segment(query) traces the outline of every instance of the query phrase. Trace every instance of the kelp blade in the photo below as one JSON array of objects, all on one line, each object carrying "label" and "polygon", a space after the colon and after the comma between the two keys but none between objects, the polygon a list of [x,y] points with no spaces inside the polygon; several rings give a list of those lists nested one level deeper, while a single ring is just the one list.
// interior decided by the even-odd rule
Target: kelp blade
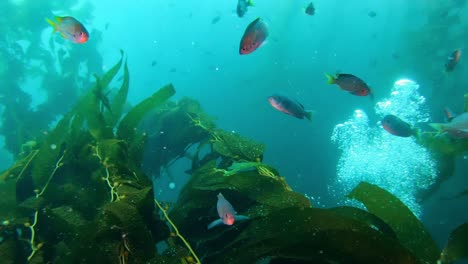
[{"label": "kelp blade", "polygon": [[168,84],[160,89],[156,92],[150,97],[141,102],[132,109],[124,117],[119,126],[118,131],[118,136],[122,139],[129,140],[133,138],[135,133],[136,128],[145,115],[145,114],[162,104],[172,96],[175,94],[175,90],[172,84]]},{"label": "kelp blade", "polygon": [[[365,224],[324,209],[312,208],[286,208],[275,211],[264,217],[254,219],[249,223],[239,224],[238,231],[225,231],[224,235],[209,243],[212,250],[208,251],[205,263],[254,263],[266,257],[278,258],[288,263],[409,263],[420,263],[413,255],[396,240],[389,238]],[[242,232],[231,240],[225,238],[234,232]]]},{"label": "kelp blade", "polygon": [[428,231],[412,212],[397,198],[387,191],[375,185],[365,182],[361,182],[347,197],[353,198],[363,203],[369,211],[387,223],[395,232],[400,242],[412,252],[413,254],[426,263],[435,263],[438,259],[440,250]]},{"label": "kelp blade", "polygon": [[447,263],[451,263],[459,260],[464,258],[468,258],[468,223],[464,223],[458,227],[451,233],[449,238],[447,244],[442,252],[441,257],[441,261],[443,264]]},{"label": "kelp blade", "polygon": [[123,112],[124,107],[126,103],[129,87],[129,72],[128,68],[127,61],[125,61],[124,66],[124,72],[123,81],[121,86],[118,92],[113,99],[111,103],[111,105],[112,113],[109,112],[105,113],[107,114],[106,118],[107,122],[110,127],[115,127],[115,126],[119,120]]},{"label": "kelp blade", "polygon": [[121,50],[120,49],[121,55],[121,57],[119,61],[109,70],[101,77],[101,83],[103,91],[105,91],[110,83],[118,72],[122,64],[124,52]]}]

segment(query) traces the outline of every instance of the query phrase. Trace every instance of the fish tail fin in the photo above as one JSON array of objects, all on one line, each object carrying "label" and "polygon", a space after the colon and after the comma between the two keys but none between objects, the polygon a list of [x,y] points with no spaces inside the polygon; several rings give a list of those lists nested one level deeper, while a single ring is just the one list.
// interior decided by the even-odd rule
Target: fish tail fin
[{"label": "fish tail fin", "polygon": [[58,31],[58,25],[53,21],[48,18],[45,19],[48,24],[49,24],[53,27],[54,31],[53,31],[54,33]]},{"label": "fish tail fin", "polygon": [[312,121],[312,117],[315,115],[315,111],[305,111],[305,118],[309,120],[310,121]]},{"label": "fish tail fin", "polygon": [[334,84],[336,82],[336,78],[333,76],[329,74],[325,73],[324,73],[327,79],[327,83],[330,84]]},{"label": "fish tail fin", "polygon": [[255,6],[255,2],[254,4],[253,0],[247,0],[248,7],[249,6]]},{"label": "fish tail fin", "polygon": [[455,116],[455,114],[447,107],[445,107],[444,110],[445,115],[447,120],[448,121],[450,122]]},{"label": "fish tail fin", "polygon": [[369,96],[372,101],[374,101],[374,95],[373,88],[369,87]]},{"label": "fish tail fin", "polygon": [[219,225],[223,224],[223,223],[222,219],[218,219],[210,223],[207,227],[207,229],[210,229],[216,226],[220,226]]}]

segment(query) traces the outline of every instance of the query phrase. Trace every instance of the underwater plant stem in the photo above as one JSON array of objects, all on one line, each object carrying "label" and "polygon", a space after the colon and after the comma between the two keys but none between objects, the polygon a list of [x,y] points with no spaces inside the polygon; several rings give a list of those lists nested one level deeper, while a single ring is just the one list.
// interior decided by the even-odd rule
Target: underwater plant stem
[{"label": "underwater plant stem", "polygon": [[100,163],[102,164],[104,168],[106,173],[106,177],[104,179],[109,187],[110,189],[110,193],[111,199],[110,197],[110,202],[113,202],[114,200],[114,196],[116,196],[116,200],[119,200],[119,196],[117,192],[115,190],[114,192],[115,186],[112,185],[110,181],[110,175],[108,167],[103,161],[102,158],[99,153],[99,149],[97,145],[95,148],[95,154],[98,158]]},{"label": "underwater plant stem", "polygon": [[32,252],[31,253],[28,257],[27,260],[30,261],[36,252],[40,247],[41,246],[36,246],[34,240],[35,242],[35,231],[34,227],[36,226],[37,222],[38,215],[38,211],[35,212],[34,220],[33,224],[29,226],[29,228],[31,231],[31,236],[30,243]]},{"label": "underwater plant stem", "polygon": [[62,156],[59,159],[56,164],[54,169],[48,179],[45,185],[41,191],[41,192],[36,195],[36,198],[40,197],[45,191],[47,188],[53,177],[58,169],[63,165],[62,161],[65,155],[65,151]]},{"label": "underwater plant stem", "polygon": [[165,218],[169,223],[174,230],[176,235],[180,238],[192,255],[195,258],[196,262],[196,263],[201,264],[201,263],[198,257],[193,250],[190,245],[182,235],[180,234],[178,229],[168,216],[166,211],[155,198],[154,200],[155,202],[164,215]]},{"label": "underwater plant stem", "polygon": [[31,162],[35,157],[38,154],[39,150],[34,150],[34,153],[25,165],[16,179],[17,183],[19,178],[20,179],[24,172],[28,167]]},{"label": "underwater plant stem", "polygon": [[[36,210],[35,212],[33,224],[28,227],[31,231],[31,237],[30,242],[32,253],[28,256],[27,260],[30,261],[37,251],[38,250],[42,247],[42,242],[37,245],[35,243],[35,229],[34,229],[37,223],[38,216],[39,210]],[[40,192],[36,194],[36,199],[43,195],[48,186],[56,172],[63,165],[62,161],[65,155],[65,151],[62,156],[57,161],[54,169],[50,175],[45,185]]]}]

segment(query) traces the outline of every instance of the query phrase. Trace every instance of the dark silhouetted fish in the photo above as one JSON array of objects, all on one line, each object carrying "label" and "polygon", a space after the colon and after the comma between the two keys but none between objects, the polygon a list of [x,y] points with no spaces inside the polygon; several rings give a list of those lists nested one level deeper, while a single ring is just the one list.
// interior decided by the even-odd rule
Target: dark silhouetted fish
[{"label": "dark silhouetted fish", "polygon": [[304,12],[308,15],[313,16],[315,13],[315,8],[313,3],[311,2],[304,8]]},{"label": "dark silhouetted fish", "polygon": [[239,17],[243,17],[246,13],[248,11],[248,7],[250,6],[254,6],[253,0],[238,0],[237,9],[236,7],[236,12],[238,16]]},{"label": "dark silhouetted fish", "polygon": [[409,124],[394,115],[387,115],[382,119],[381,123],[383,128],[391,134],[396,136],[403,137],[409,137],[415,135],[416,131],[416,130],[412,128]]},{"label": "dark silhouetted fish", "polygon": [[311,120],[312,116],[312,111],[306,111],[303,106],[303,105],[298,102],[294,100],[292,100],[285,96],[277,95],[273,95],[268,97],[268,100],[273,107],[279,111],[297,118],[302,119],[307,118],[305,119]]},{"label": "dark silhouetted fish", "polygon": [[460,59],[461,55],[461,51],[462,50],[458,49],[454,51],[453,51],[450,56],[449,56],[445,65],[445,70],[446,72],[450,72],[454,70],[455,67],[458,63]]}]

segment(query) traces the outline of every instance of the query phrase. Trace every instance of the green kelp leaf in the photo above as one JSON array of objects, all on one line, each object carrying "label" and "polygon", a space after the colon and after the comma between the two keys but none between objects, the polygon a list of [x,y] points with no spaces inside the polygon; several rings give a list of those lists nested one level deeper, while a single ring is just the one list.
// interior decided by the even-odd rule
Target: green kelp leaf
[{"label": "green kelp leaf", "polygon": [[262,164],[258,162],[234,162],[226,171],[224,174],[224,176],[230,176],[235,174],[239,172],[252,170],[256,170],[258,168],[256,167]]},{"label": "green kelp leaf", "polygon": [[468,223],[464,223],[451,232],[450,236],[446,245],[442,252],[441,257],[441,261],[443,264],[448,263],[452,263],[459,260],[464,258],[468,258]]},{"label": "green kelp leaf", "polygon": [[465,101],[464,106],[464,112],[468,112],[468,93],[464,95],[464,103]]},{"label": "green kelp leaf", "polygon": [[347,206],[339,206],[341,207],[330,208],[329,210],[339,214],[367,224],[371,227],[375,229],[392,238],[397,239],[396,235],[390,226],[381,219],[374,215],[364,210],[355,207]]},{"label": "green kelp leaf", "polygon": [[102,80],[95,74],[96,82],[95,86],[92,90],[90,95],[85,99],[89,100],[85,102],[83,111],[85,114],[88,129],[92,136],[97,140],[107,139],[113,137],[112,127],[108,126],[104,118],[103,113],[100,108],[101,108],[100,100],[96,94],[96,91],[101,91],[105,88],[102,85]]},{"label": "green kelp leaf", "polygon": [[125,115],[118,128],[118,133],[119,138],[129,141],[134,138],[137,126],[143,118],[145,114],[164,103],[168,99],[175,94],[175,90],[172,84],[168,84],[160,89],[156,92],[150,97],[144,100],[130,110],[130,112]]},{"label": "green kelp leaf", "polygon": [[426,263],[435,263],[439,256],[440,250],[428,231],[412,212],[397,198],[387,191],[375,185],[366,182],[362,182],[348,194],[349,198],[355,199],[361,202],[365,205],[369,212],[375,215],[387,223],[395,232],[400,242],[412,252],[413,254]]},{"label": "green kelp leaf", "polygon": [[242,160],[258,162],[262,160],[263,153],[265,149],[265,145],[243,137],[237,133],[220,130],[216,130],[215,135],[215,141],[213,145],[213,149],[221,155],[231,158],[235,160]]},{"label": "green kelp leaf", "polygon": [[74,115],[74,111],[70,111],[60,120],[56,126],[48,135],[42,144],[37,155],[30,166],[32,166],[31,175],[34,183],[34,187],[39,189],[43,188],[54,169],[58,161],[66,149],[70,133],[70,126],[71,120]]},{"label": "green kelp leaf", "polygon": [[9,168],[3,172],[0,176],[0,182],[3,181],[9,180],[16,179],[25,174],[29,168],[30,162],[31,164],[32,159],[34,159],[37,154],[38,150],[33,150],[35,151],[31,151],[28,155],[17,161]]},{"label": "green kelp leaf", "polygon": [[[237,224],[237,228],[215,227],[219,230],[206,231],[213,236],[202,242],[200,247],[205,249],[205,263],[255,263],[261,259],[267,257],[284,260],[284,263],[373,263],[420,263],[413,255],[396,240],[391,239],[363,223],[340,215],[325,209],[311,208],[296,208],[292,207],[275,211],[264,217],[253,219],[247,222]],[[227,230],[222,233],[221,229]]]},{"label": "green kelp leaf", "polygon": [[452,137],[446,133],[442,134],[436,133],[425,133],[421,133],[421,134],[417,141],[421,145],[439,154],[448,155],[460,155],[468,150],[468,139],[462,138],[457,139]]},{"label": "green kelp leaf", "polygon": [[[17,205],[16,196],[16,181],[12,180],[11,180],[4,182],[0,182],[0,197],[2,197],[0,200],[0,223],[5,220],[7,220],[12,221],[9,219],[14,219],[15,217],[16,205]],[[0,230],[1,232],[1,227]]]},{"label": "green kelp leaf", "polygon": [[123,112],[125,104],[127,100],[127,98],[129,87],[129,72],[128,68],[127,61],[125,61],[124,66],[124,75],[122,84],[118,92],[113,99],[111,103],[111,105],[112,113],[107,112],[108,116],[108,118],[106,118],[107,122],[110,127],[115,127],[116,124],[119,120]]},{"label": "green kelp leaf", "polygon": [[104,93],[107,89],[109,84],[113,79],[118,72],[122,64],[124,54],[123,50],[120,50],[121,56],[120,60],[109,70],[103,75],[101,79],[102,90]]}]

